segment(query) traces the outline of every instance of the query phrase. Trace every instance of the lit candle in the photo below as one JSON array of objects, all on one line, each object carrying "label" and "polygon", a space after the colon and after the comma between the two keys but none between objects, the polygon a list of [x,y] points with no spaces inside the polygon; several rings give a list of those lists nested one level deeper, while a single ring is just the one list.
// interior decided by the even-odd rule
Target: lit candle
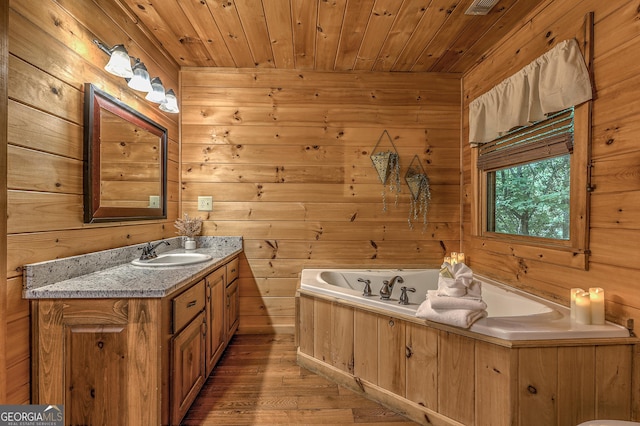
[{"label": "lit candle", "polygon": [[444,259],[444,263],[448,263],[451,264],[451,257],[449,256],[445,256]]},{"label": "lit candle", "polygon": [[458,263],[465,263],[465,254],[463,252],[459,252],[457,255],[457,259]]},{"label": "lit candle", "polygon": [[593,324],[600,325],[605,324],[605,309],[604,290],[601,288],[590,288],[589,290],[591,311],[591,323]]},{"label": "lit candle", "polygon": [[581,288],[572,288],[571,291],[571,319],[575,319],[576,313],[576,294],[584,292],[585,291]]},{"label": "lit candle", "polygon": [[451,265],[456,265],[454,264],[458,263],[458,253],[456,252],[451,252],[450,258],[451,260]]},{"label": "lit candle", "polygon": [[585,291],[576,293],[576,300],[575,298],[576,309],[575,322],[582,324],[591,324],[591,315],[590,294]]}]

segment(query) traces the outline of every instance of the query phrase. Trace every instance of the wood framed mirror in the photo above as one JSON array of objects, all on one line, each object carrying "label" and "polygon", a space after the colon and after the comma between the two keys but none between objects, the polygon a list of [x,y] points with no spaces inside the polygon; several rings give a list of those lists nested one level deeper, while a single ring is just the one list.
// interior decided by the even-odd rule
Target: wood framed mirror
[{"label": "wood framed mirror", "polygon": [[166,183],[167,169],[167,130],[155,122],[124,103],[97,88],[93,84],[85,83],[84,123],[84,223],[132,220],[166,219],[167,203]]}]

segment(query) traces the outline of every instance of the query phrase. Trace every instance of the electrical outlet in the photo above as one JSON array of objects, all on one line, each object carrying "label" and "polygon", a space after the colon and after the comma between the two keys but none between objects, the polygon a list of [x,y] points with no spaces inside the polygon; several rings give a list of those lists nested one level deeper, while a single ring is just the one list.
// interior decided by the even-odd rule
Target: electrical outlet
[{"label": "electrical outlet", "polygon": [[160,196],[155,195],[151,195],[150,197],[149,195],[149,208],[160,208]]},{"label": "electrical outlet", "polygon": [[198,196],[198,211],[212,211],[213,200],[213,196]]}]

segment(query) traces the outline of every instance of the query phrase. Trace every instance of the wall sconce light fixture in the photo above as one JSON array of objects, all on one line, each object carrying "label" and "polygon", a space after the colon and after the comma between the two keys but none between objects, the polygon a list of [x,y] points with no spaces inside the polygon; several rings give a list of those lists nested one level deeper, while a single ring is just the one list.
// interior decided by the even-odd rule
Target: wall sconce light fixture
[{"label": "wall sconce light fixture", "polygon": [[123,45],[119,44],[114,46],[111,50],[107,49],[106,52],[110,55],[110,59],[105,68],[110,73],[120,77],[127,78],[133,77],[133,73],[128,53],[126,49]]},{"label": "wall sconce light fixture", "polygon": [[165,90],[163,84],[159,77],[154,77],[151,81],[152,92],[151,90],[144,99],[146,99],[151,102],[161,104],[166,101]]},{"label": "wall sconce light fixture", "polygon": [[[131,58],[123,44],[119,44],[110,48],[99,40],[93,39],[94,44],[111,58],[105,67],[105,70],[114,75],[125,78],[129,87],[135,90],[147,93],[145,97],[149,101],[160,104],[159,109],[165,112],[174,113],[179,113],[178,101],[174,91],[170,89],[166,91],[159,77],[151,79],[148,70],[139,58]],[[134,59],[134,66],[131,65],[131,59]]]},{"label": "wall sconce light fixture", "polygon": [[165,101],[160,104],[159,109],[166,112],[173,113],[178,113],[179,111],[177,102],[177,98],[173,90],[174,89],[169,89],[165,95]]},{"label": "wall sconce light fixture", "polygon": [[150,77],[146,67],[139,59],[136,59],[134,64],[132,68],[133,74],[132,78],[128,82],[128,86],[133,89],[139,91],[147,93],[152,91],[152,89]]}]

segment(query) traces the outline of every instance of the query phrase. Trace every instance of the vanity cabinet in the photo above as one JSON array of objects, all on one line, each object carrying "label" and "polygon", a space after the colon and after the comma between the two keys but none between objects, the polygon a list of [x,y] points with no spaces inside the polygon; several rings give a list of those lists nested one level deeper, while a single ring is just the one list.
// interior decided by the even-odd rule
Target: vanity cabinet
[{"label": "vanity cabinet", "polygon": [[134,425],[160,424],[161,400],[159,394],[162,367],[160,351],[162,337],[158,325],[161,321],[160,299],[42,299],[33,303],[33,394],[32,403],[38,404],[64,405],[66,424]]},{"label": "vanity cabinet", "polygon": [[236,258],[227,264],[227,281],[225,294],[226,296],[225,317],[226,331],[226,335],[230,337],[234,334],[238,327],[239,319],[239,303],[238,280],[237,282],[238,274],[238,259]]},{"label": "vanity cabinet", "polygon": [[226,271],[227,267],[221,267],[206,277],[206,315],[207,335],[205,344],[206,350],[206,374],[209,375],[222,354],[224,348],[226,338],[225,317],[225,297],[226,279],[227,275]]},{"label": "vanity cabinet", "polygon": [[[173,324],[173,334],[171,340],[171,369],[169,398],[171,409],[171,424],[178,425],[197,396],[204,383],[223,353],[229,341],[237,329],[238,323],[238,302],[237,283],[239,258],[235,257],[225,264],[217,268],[200,281],[172,299]],[[235,283],[235,290],[233,294],[233,312],[230,314],[229,290]],[[233,318],[234,326],[228,326],[228,318]]]},{"label": "vanity cabinet", "polygon": [[171,359],[172,371],[171,388],[172,424],[178,424],[198,394],[207,377],[205,353],[205,342],[207,338],[207,328],[205,320],[205,280],[202,280],[172,300],[173,310],[173,336],[171,342]]},{"label": "vanity cabinet", "polygon": [[172,356],[173,370],[171,403],[172,407],[172,424],[178,424],[197,396],[206,379],[205,364],[205,327],[204,314],[202,311],[185,329],[175,336],[172,342]]},{"label": "vanity cabinet", "polygon": [[179,424],[222,354],[238,325],[238,258],[236,257],[164,297],[158,298],[137,298],[35,299],[32,304],[33,344],[33,375],[32,404],[64,404],[66,424],[129,425],[133,426]]}]

